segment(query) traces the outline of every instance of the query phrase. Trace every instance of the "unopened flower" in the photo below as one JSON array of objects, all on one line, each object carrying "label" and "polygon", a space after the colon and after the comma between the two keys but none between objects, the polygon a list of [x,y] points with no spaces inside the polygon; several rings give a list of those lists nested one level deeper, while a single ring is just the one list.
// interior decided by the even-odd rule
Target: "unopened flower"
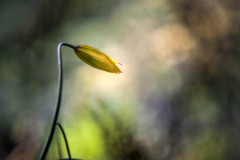
[{"label": "unopened flower", "polygon": [[95,48],[85,45],[78,45],[74,50],[75,53],[82,61],[95,68],[106,71],[112,73],[121,73],[121,71],[116,64],[119,64],[111,58],[99,50]]}]

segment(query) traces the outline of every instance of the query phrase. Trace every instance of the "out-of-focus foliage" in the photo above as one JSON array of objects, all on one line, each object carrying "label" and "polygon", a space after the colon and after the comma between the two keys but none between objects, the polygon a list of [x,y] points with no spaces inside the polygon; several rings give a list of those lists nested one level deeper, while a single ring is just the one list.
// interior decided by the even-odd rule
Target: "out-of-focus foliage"
[{"label": "out-of-focus foliage", "polygon": [[[240,159],[239,149],[240,145],[240,96],[239,92],[240,84],[240,29],[240,0],[234,0],[133,0],[129,1],[105,0],[98,1],[92,0],[48,0],[34,1],[25,0],[19,1],[0,1],[0,115],[1,119],[0,128],[0,159],[23,159],[27,160],[37,159],[49,132],[57,89],[57,57],[56,50],[58,43],[63,41],[76,45],[80,43],[94,46],[123,64],[121,68],[123,73],[118,75],[110,74],[89,67],[77,59],[72,50],[63,48],[64,85],[62,110],[60,120],[68,137],[71,151],[73,158],[108,160],[153,160],[157,159],[172,160],[195,160],[224,159],[233,160]],[[53,159],[67,157],[65,148],[61,135],[58,142],[56,136],[49,153],[48,159]]]}]

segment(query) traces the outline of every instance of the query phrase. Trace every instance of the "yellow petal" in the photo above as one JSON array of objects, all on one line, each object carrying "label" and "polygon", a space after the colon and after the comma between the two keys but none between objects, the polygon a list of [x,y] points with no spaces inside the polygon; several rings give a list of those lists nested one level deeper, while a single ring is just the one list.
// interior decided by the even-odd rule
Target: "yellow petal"
[{"label": "yellow petal", "polygon": [[89,65],[95,68],[106,71],[112,73],[121,73],[121,71],[116,64],[118,64],[118,63],[108,56],[99,50],[95,48],[85,45],[78,45],[76,49],[74,50],[76,55],[83,61]]}]

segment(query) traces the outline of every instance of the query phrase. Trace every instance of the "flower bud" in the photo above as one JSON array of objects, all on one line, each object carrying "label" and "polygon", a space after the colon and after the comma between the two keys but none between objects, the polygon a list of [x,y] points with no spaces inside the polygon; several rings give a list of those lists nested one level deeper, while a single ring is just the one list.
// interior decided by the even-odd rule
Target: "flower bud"
[{"label": "flower bud", "polygon": [[103,70],[107,72],[114,73],[121,73],[121,71],[116,64],[118,64],[118,63],[108,56],[99,50],[95,48],[85,45],[78,45],[76,49],[74,51],[78,58],[79,58],[84,62],[93,67],[98,69]]}]

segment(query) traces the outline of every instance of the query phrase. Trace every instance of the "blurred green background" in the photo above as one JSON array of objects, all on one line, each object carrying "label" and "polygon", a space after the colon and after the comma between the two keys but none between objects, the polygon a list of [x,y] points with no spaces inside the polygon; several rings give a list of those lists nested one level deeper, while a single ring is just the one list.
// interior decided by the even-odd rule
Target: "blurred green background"
[{"label": "blurred green background", "polygon": [[[122,64],[121,69],[123,73],[118,75],[105,72],[92,68],[80,61],[69,48],[63,48],[64,83],[62,108],[59,120],[63,126],[68,137],[71,151],[73,157],[88,160],[226,160],[240,160],[240,154],[240,60],[240,0],[234,0],[123,0],[34,0],[0,0],[0,115],[1,119],[0,128],[0,159],[17,160],[32,160],[38,158],[49,133],[57,92],[57,45],[61,42],[67,42],[71,44],[86,44],[99,49]],[[59,159],[67,156],[62,137],[58,130],[48,155],[48,159]]]}]

